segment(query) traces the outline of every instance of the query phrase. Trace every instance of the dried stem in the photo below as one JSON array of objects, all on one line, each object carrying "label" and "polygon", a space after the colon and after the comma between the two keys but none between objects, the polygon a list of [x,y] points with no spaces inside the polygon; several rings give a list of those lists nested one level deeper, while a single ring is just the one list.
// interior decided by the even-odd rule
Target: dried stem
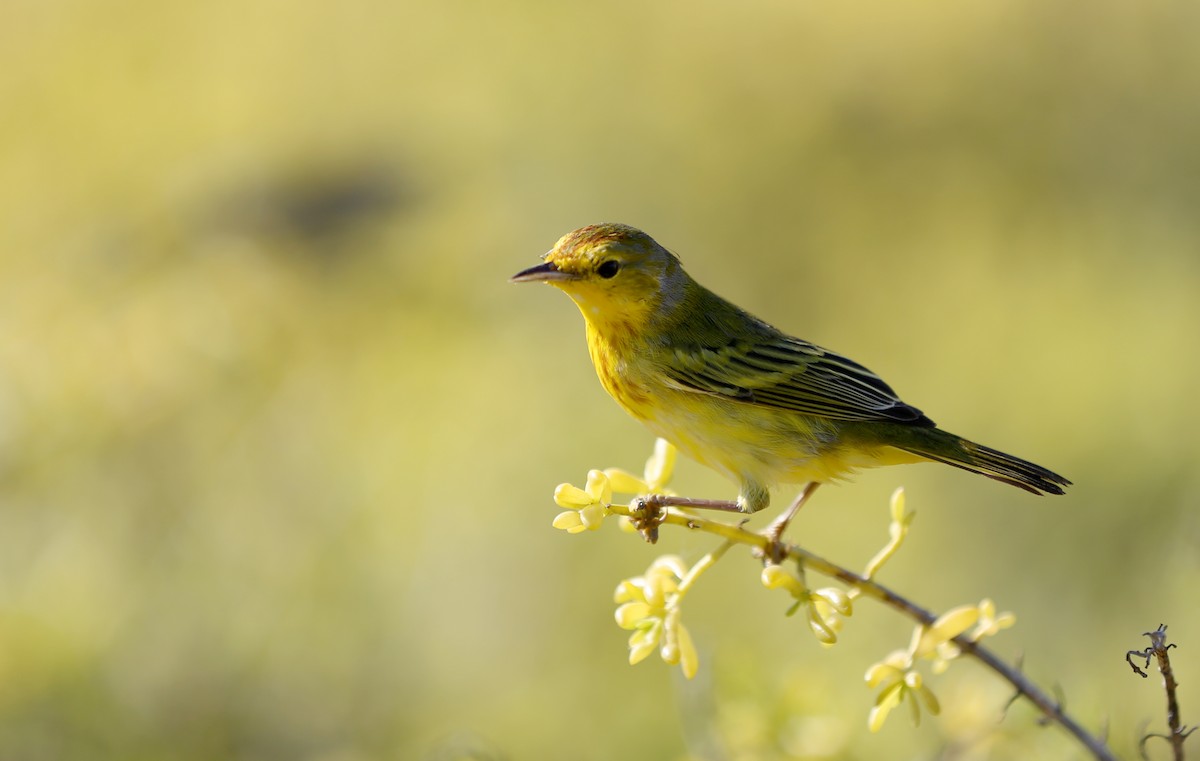
[{"label": "dried stem", "polygon": [[1165,739],[1170,743],[1175,761],[1184,761],[1183,743],[1195,728],[1186,728],[1181,725],[1179,708],[1176,695],[1177,683],[1169,659],[1168,650],[1176,645],[1166,643],[1165,634],[1167,628],[1166,624],[1160,624],[1156,631],[1143,633],[1151,639],[1151,645],[1143,650],[1132,650],[1127,652],[1126,659],[1134,672],[1145,678],[1149,675],[1132,661],[1134,657],[1144,658],[1144,667],[1148,667],[1151,659],[1156,659],[1159,670],[1162,675],[1167,699],[1167,718],[1170,731],[1169,735],[1147,734],[1140,741],[1141,757],[1147,758],[1145,747],[1148,740],[1153,737]]}]

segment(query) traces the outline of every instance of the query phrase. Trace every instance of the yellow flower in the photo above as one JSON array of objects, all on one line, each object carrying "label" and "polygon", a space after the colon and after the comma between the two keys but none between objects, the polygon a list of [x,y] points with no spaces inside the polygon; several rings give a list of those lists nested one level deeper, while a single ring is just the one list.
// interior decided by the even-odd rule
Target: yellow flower
[{"label": "yellow flower", "polygon": [[[657,494],[662,495],[675,495],[667,486],[673,473],[677,450],[665,439],[657,438],[653,453],[645,465],[643,479],[619,468],[608,468],[603,472],[608,476],[614,492],[622,494],[637,495]],[[626,516],[620,516],[620,527],[624,532],[633,533],[636,529],[632,521]]]},{"label": "yellow flower", "polygon": [[864,676],[869,688],[882,687],[868,718],[870,732],[878,732],[891,710],[903,702],[908,703],[914,725],[919,725],[921,704],[932,716],[940,713],[940,706],[933,692],[925,685],[921,674],[914,669],[911,651],[896,650],[884,660],[870,667]]},{"label": "yellow flower", "polygon": [[949,662],[959,657],[962,651],[952,640],[974,626],[967,638],[974,643],[987,636],[993,636],[1000,630],[1012,626],[1015,622],[1015,616],[1008,612],[997,615],[994,602],[986,598],[976,606],[962,606],[943,614],[923,636],[917,652],[918,657],[933,658],[932,670],[936,674],[942,673],[949,667]]},{"label": "yellow flower", "polygon": [[950,662],[961,655],[961,650],[952,640],[974,625],[979,617],[979,610],[973,606],[960,606],[944,613],[930,627],[918,627],[918,641],[915,653],[916,657],[928,658],[934,660],[931,669],[936,675],[946,671]]},{"label": "yellow flower", "polygon": [[928,658],[940,647],[951,642],[955,638],[974,625],[979,620],[979,609],[974,606],[960,606],[944,613],[928,626],[917,627],[917,643],[914,653],[916,657]]},{"label": "yellow flower", "polygon": [[875,732],[881,728],[891,710],[903,702],[908,703],[914,725],[919,725],[921,704],[932,716],[940,713],[940,706],[934,694],[924,683],[923,676],[914,668],[917,657],[933,657],[940,646],[948,642],[973,624],[977,617],[975,608],[965,606],[947,612],[932,624],[915,627],[908,650],[895,650],[882,661],[871,666],[864,675],[869,688],[882,687],[867,720],[870,731]]},{"label": "yellow flower", "polygon": [[658,438],[655,443],[655,450],[645,465],[643,479],[619,468],[608,468],[604,472],[610,480],[613,490],[618,493],[634,495],[655,494],[673,494],[666,488],[672,475],[677,451],[666,439]]},{"label": "yellow flower", "polygon": [[1008,613],[996,617],[994,603],[986,598],[977,606],[959,606],[939,616],[932,624],[915,627],[909,649],[894,651],[882,661],[871,666],[865,676],[868,686],[882,688],[869,715],[868,722],[871,732],[879,731],[891,710],[902,702],[908,702],[914,724],[919,724],[922,703],[930,714],[937,715],[940,709],[936,698],[915,668],[916,660],[922,658],[933,660],[933,673],[942,673],[948,666],[949,662],[961,654],[961,650],[953,640],[975,626],[970,638],[973,642],[1013,623],[1016,618]]},{"label": "yellow flower", "polygon": [[972,642],[976,642],[984,637],[993,636],[1001,630],[1013,626],[1017,618],[1010,611],[997,615],[995,603],[990,598],[986,598],[978,605],[979,621],[969,637]]},{"label": "yellow flower", "polygon": [[608,508],[612,500],[612,488],[608,478],[601,470],[590,470],[588,476],[586,487],[581,489],[568,483],[561,484],[555,489],[554,500],[558,506],[568,509],[556,516],[552,523],[555,528],[565,530],[569,533],[579,533],[585,530],[597,530],[609,512]]},{"label": "yellow flower", "polygon": [[642,576],[625,579],[619,583],[614,594],[614,600],[619,606],[615,612],[616,623],[622,628],[633,631],[629,640],[631,666],[643,660],[658,647],[663,661],[672,665],[680,665],[685,676],[690,679],[696,674],[698,667],[698,654],[690,634],[680,621],[680,609],[678,605],[679,584],[687,573],[687,568],[678,556],[668,555],[657,558]]},{"label": "yellow flower", "polygon": [[769,589],[784,588],[797,600],[787,613],[791,615],[801,608],[805,608],[808,625],[815,636],[823,645],[834,645],[837,640],[837,632],[841,629],[844,617],[852,615],[852,599],[845,591],[832,587],[815,590],[808,589],[800,573],[778,564],[765,566],[761,575],[762,584]]}]

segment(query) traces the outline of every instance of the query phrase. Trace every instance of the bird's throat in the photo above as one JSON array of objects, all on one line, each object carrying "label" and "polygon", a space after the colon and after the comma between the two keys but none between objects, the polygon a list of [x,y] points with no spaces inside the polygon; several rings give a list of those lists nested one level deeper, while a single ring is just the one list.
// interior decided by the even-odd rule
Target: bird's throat
[{"label": "bird's throat", "polygon": [[593,299],[570,294],[585,319],[587,325],[589,345],[595,340],[604,342],[619,350],[624,351],[643,333],[647,325],[651,310],[646,302],[625,303],[621,304],[601,299]]},{"label": "bird's throat", "polygon": [[651,402],[648,391],[638,373],[638,351],[634,342],[636,334],[631,326],[607,323],[602,330],[591,320],[587,320],[587,341],[590,357],[602,386],[625,410],[640,420],[645,420],[650,413]]}]

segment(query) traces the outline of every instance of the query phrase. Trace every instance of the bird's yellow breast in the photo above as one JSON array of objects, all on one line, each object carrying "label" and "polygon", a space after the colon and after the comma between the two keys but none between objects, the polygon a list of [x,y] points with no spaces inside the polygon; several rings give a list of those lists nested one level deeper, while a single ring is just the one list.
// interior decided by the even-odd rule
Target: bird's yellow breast
[{"label": "bird's yellow breast", "polygon": [[610,329],[602,335],[589,324],[588,341],[590,355],[603,388],[632,416],[645,424],[652,432],[672,442],[682,453],[740,483],[757,483],[765,486],[813,481],[829,482],[845,478],[861,468],[922,459],[887,446],[865,446],[860,442],[846,440],[837,421],[692,391],[669,384],[649,353],[639,352],[631,339],[615,342]]},{"label": "bird's yellow breast", "polygon": [[650,384],[652,380],[645,372],[642,366],[644,360],[638,356],[634,343],[634,334],[632,326],[610,325],[602,334],[589,319],[587,323],[587,342],[590,356],[600,381],[607,392],[628,412],[639,420],[645,420],[659,404],[652,396]]}]

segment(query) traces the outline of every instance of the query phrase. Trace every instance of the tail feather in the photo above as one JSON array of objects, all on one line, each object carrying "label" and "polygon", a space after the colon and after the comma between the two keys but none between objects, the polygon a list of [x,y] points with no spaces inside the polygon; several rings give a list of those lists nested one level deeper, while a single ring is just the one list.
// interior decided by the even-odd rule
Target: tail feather
[{"label": "tail feather", "polygon": [[943,434],[954,444],[948,447],[946,439],[928,446],[919,444],[908,445],[901,447],[915,454],[1000,481],[1039,495],[1045,493],[1059,495],[1064,494],[1064,487],[1071,485],[1070,481],[1057,473],[1025,460],[938,430],[938,434]]}]

